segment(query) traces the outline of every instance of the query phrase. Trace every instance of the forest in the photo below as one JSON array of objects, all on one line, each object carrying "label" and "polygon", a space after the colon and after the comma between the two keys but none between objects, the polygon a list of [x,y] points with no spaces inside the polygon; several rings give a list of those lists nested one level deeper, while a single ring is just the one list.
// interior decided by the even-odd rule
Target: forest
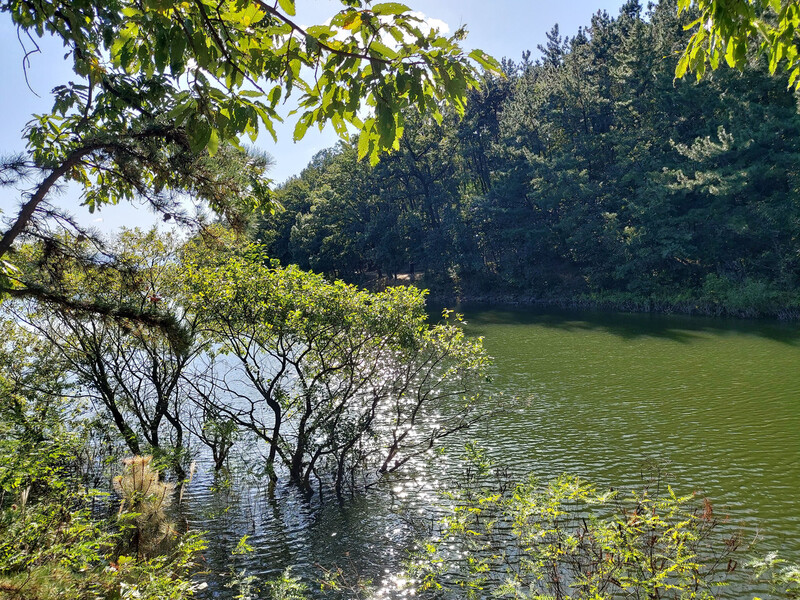
[{"label": "forest", "polygon": [[[465,47],[466,29],[441,33],[403,3],[341,0],[333,17],[318,25],[303,25],[294,0],[111,0],[2,0],[0,16],[14,24],[27,61],[47,36],[63,44],[71,75],[52,91],[52,111],[32,116],[22,133],[26,150],[0,158],[0,335],[0,598],[11,600],[88,600],[382,598],[638,599],[743,597],[755,593],[800,598],[800,568],[781,552],[756,553],[748,529],[699,492],[677,493],[661,465],[643,466],[638,489],[595,484],[573,473],[546,480],[516,472],[474,439],[519,409],[490,386],[496,371],[481,336],[470,334],[462,314],[426,304],[478,301],[792,319],[799,315],[798,46],[792,41],[800,7],[795,0],[730,3],[723,11],[710,1],[625,2],[617,16],[598,11],[576,35],[563,38],[556,25],[537,50],[501,60]],[[311,128],[332,126],[342,141],[319,155],[297,176],[275,187],[269,177],[270,157],[245,143],[275,133],[290,95],[295,141]],[[122,202],[149,209],[165,226],[100,234],[69,213],[60,194],[67,190],[91,213]],[[353,533],[321,563],[299,551],[332,545]],[[254,535],[271,518],[296,537]],[[323,537],[316,528],[332,512],[336,529]],[[410,484],[424,491],[408,501]],[[536,425],[522,424],[527,441]]]},{"label": "forest", "polygon": [[464,119],[449,113],[440,124],[432,118],[409,117],[399,149],[373,166],[357,160],[357,139],[319,153],[300,175],[279,187],[276,199],[283,209],[256,224],[257,235],[272,258],[363,284],[401,273],[414,273],[438,300],[598,306],[645,311],[795,317],[799,306],[797,244],[800,221],[798,194],[798,117],[796,96],[786,89],[786,77],[770,75],[767,57],[751,61],[746,70],[721,69],[699,82],[675,78],[676,49],[687,45],[689,16],[678,17],[674,5],[665,1],[645,11],[638,2],[628,2],[617,17],[598,12],[573,38],[562,38],[556,25],[549,33],[547,44],[517,60],[503,60],[503,75],[488,75],[480,89],[472,91]]}]

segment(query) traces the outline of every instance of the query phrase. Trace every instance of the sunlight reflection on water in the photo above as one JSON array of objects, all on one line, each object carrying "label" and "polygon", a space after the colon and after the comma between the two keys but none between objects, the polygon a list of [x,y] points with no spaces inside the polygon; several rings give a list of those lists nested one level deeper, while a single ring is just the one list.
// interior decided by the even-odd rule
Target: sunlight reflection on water
[{"label": "sunlight reflection on water", "polygon": [[[530,311],[467,311],[468,333],[485,337],[488,351],[495,359],[491,415],[467,434],[485,445],[493,457],[521,475],[530,471],[545,480],[564,472],[579,474],[600,486],[639,487],[643,462],[653,458],[666,466],[679,493],[697,492],[710,498],[717,514],[730,516],[731,528],[743,522],[746,535],[763,537],[757,556],[776,548],[787,559],[800,561],[800,505],[795,497],[800,487],[800,333],[798,326],[642,315],[565,314]],[[460,465],[455,459],[435,454],[411,463],[403,474],[386,478],[367,494],[338,503],[332,495],[305,497],[293,488],[279,484],[272,495],[257,481],[221,489],[207,469],[192,485],[184,501],[183,514],[190,527],[208,531],[210,546],[205,558],[211,570],[209,595],[232,598],[234,591],[222,587],[227,572],[244,569],[260,577],[276,577],[289,565],[309,582],[319,577],[321,569],[340,567],[379,584],[379,598],[400,598],[409,592],[399,574],[417,527],[436,521],[436,490],[450,485]],[[243,463],[257,473],[263,449],[253,443]],[[257,551],[248,556],[230,556],[243,534]],[[448,440],[455,456],[465,437]]]}]

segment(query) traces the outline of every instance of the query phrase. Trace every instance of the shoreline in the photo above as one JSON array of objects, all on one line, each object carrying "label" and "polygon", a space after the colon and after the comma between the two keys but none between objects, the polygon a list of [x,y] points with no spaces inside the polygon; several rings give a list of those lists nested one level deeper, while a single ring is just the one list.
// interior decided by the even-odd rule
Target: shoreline
[{"label": "shoreline", "polygon": [[529,293],[500,292],[486,293],[457,292],[443,289],[435,284],[430,287],[426,287],[424,274],[418,274],[414,277],[402,272],[395,277],[370,278],[359,284],[366,289],[372,291],[384,291],[387,287],[412,286],[428,291],[427,299],[429,303],[445,306],[476,305],[491,307],[548,308],[571,310],[594,310],[611,312],[697,316],[717,318],[772,320],[783,322],[800,322],[800,304],[765,302],[761,305],[732,305],[722,301],[699,298],[645,298],[619,292],[610,292],[594,294],[577,294],[573,296],[544,297]]},{"label": "shoreline", "polygon": [[593,310],[625,313],[679,315],[724,318],[774,320],[782,322],[800,322],[800,306],[750,307],[732,307],[700,300],[667,300],[620,298],[593,298],[580,296],[569,298],[543,298],[532,295],[514,294],[447,294],[428,289],[428,301],[436,304],[451,305],[475,305],[497,307],[534,308],[553,308],[571,310]]}]

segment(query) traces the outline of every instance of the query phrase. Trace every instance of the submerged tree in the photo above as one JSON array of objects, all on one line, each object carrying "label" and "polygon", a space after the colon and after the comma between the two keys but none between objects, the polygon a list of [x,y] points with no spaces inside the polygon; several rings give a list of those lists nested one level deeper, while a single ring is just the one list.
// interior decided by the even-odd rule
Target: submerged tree
[{"label": "submerged tree", "polygon": [[265,266],[266,259],[257,245],[214,260],[200,250],[186,268],[193,294],[191,310],[205,315],[205,333],[218,349],[213,383],[226,392],[217,396],[216,410],[268,444],[264,470],[275,480],[280,465],[287,470],[291,482],[308,487],[313,477],[333,480],[338,490],[360,473],[393,471],[432,448],[438,440],[468,426],[477,416],[478,385],[487,362],[479,340],[468,340],[458,324],[427,325],[423,293],[413,288],[398,288],[372,294],[341,282],[329,283],[320,276],[291,267]]},{"label": "submerged tree", "polygon": [[[38,335],[60,359],[75,388],[94,403],[95,410],[116,429],[131,453],[140,454],[146,450],[161,455],[182,479],[187,448],[186,421],[190,388],[186,383],[185,374],[201,347],[195,343],[194,334],[198,324],[197,316],[186,313],[179,296],[180,286],[175,276],[178,246],[175,237],[125,230],[111,246],[112,254],[104,254],[88,241],[73,243],[65,237],[60,258],[56,260],[48,256],[48,244],[29,245],[20,255],[26,259],[20,265],[38,285],[57,298],[6,302],[4,308]],[[66,252],[75,257],[67,260]]]},{"label": "submerged tree", "polygon": [[[312,479],[333,480],[338,490],[361,474],[390,472],[434,447],[438,440],[466,427],[477,418],[478,385],[487,362],[479,340],[468,340],[457,323],[428,327],[423,293],[415,289],[395,289],[377,295],[297,269],[269,267],[260,247],[233,243],[219,228],[179,249],[174,239],[159,239],[157,233],[124,232],[112,246],[114,263],[87,241],[68,247],[78,258],[47,263],[51,269],[39,270],[47,244],[25,246],[22,268],[47,279],[40,285],[58,291],[58,300],[8,300],[3,306],[55,353],[74,388],[72,395],[90,399],[97,417],[108,424],[131,454],[152,453],[183,480],[192,446],[199,442],[210,448],[216,469],[224,467],[235,441],[247,432],[268,443],[265,471],[274,479],[283,467],[293,482],[308,487]],[[87,301],[109,313],[80,308]],[[170,327],[148,325],[144,319]]]}]

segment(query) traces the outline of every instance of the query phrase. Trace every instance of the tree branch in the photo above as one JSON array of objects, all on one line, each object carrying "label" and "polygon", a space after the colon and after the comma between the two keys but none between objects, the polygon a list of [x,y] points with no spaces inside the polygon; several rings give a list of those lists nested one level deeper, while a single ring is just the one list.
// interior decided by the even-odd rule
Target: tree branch
[{"label": "tree branch", "polygon": [[255,3],[263,10],[274,17],[282,21],[304,37],[313,37],[321,48],[335,55],[363,60],[375,61],[384,65],[391,65],[392,61],[367,54],[358,53],[336,49],[324,43],[314,36],[310,36],[304,29],[274,8],[270,6],[262,0],[255,0]]},{"label": "tree branch", "polygon": [[61,165],[56,168],[45,178],[31,197],[22,207],[15,221],[0,240],[0,259],[9,252],[16,238],[22,233],[32,217],[37,207],[44,199],[55,183],[81,161],[85,156],[103,146],[99,144],[90,144],[72,152]]}]

